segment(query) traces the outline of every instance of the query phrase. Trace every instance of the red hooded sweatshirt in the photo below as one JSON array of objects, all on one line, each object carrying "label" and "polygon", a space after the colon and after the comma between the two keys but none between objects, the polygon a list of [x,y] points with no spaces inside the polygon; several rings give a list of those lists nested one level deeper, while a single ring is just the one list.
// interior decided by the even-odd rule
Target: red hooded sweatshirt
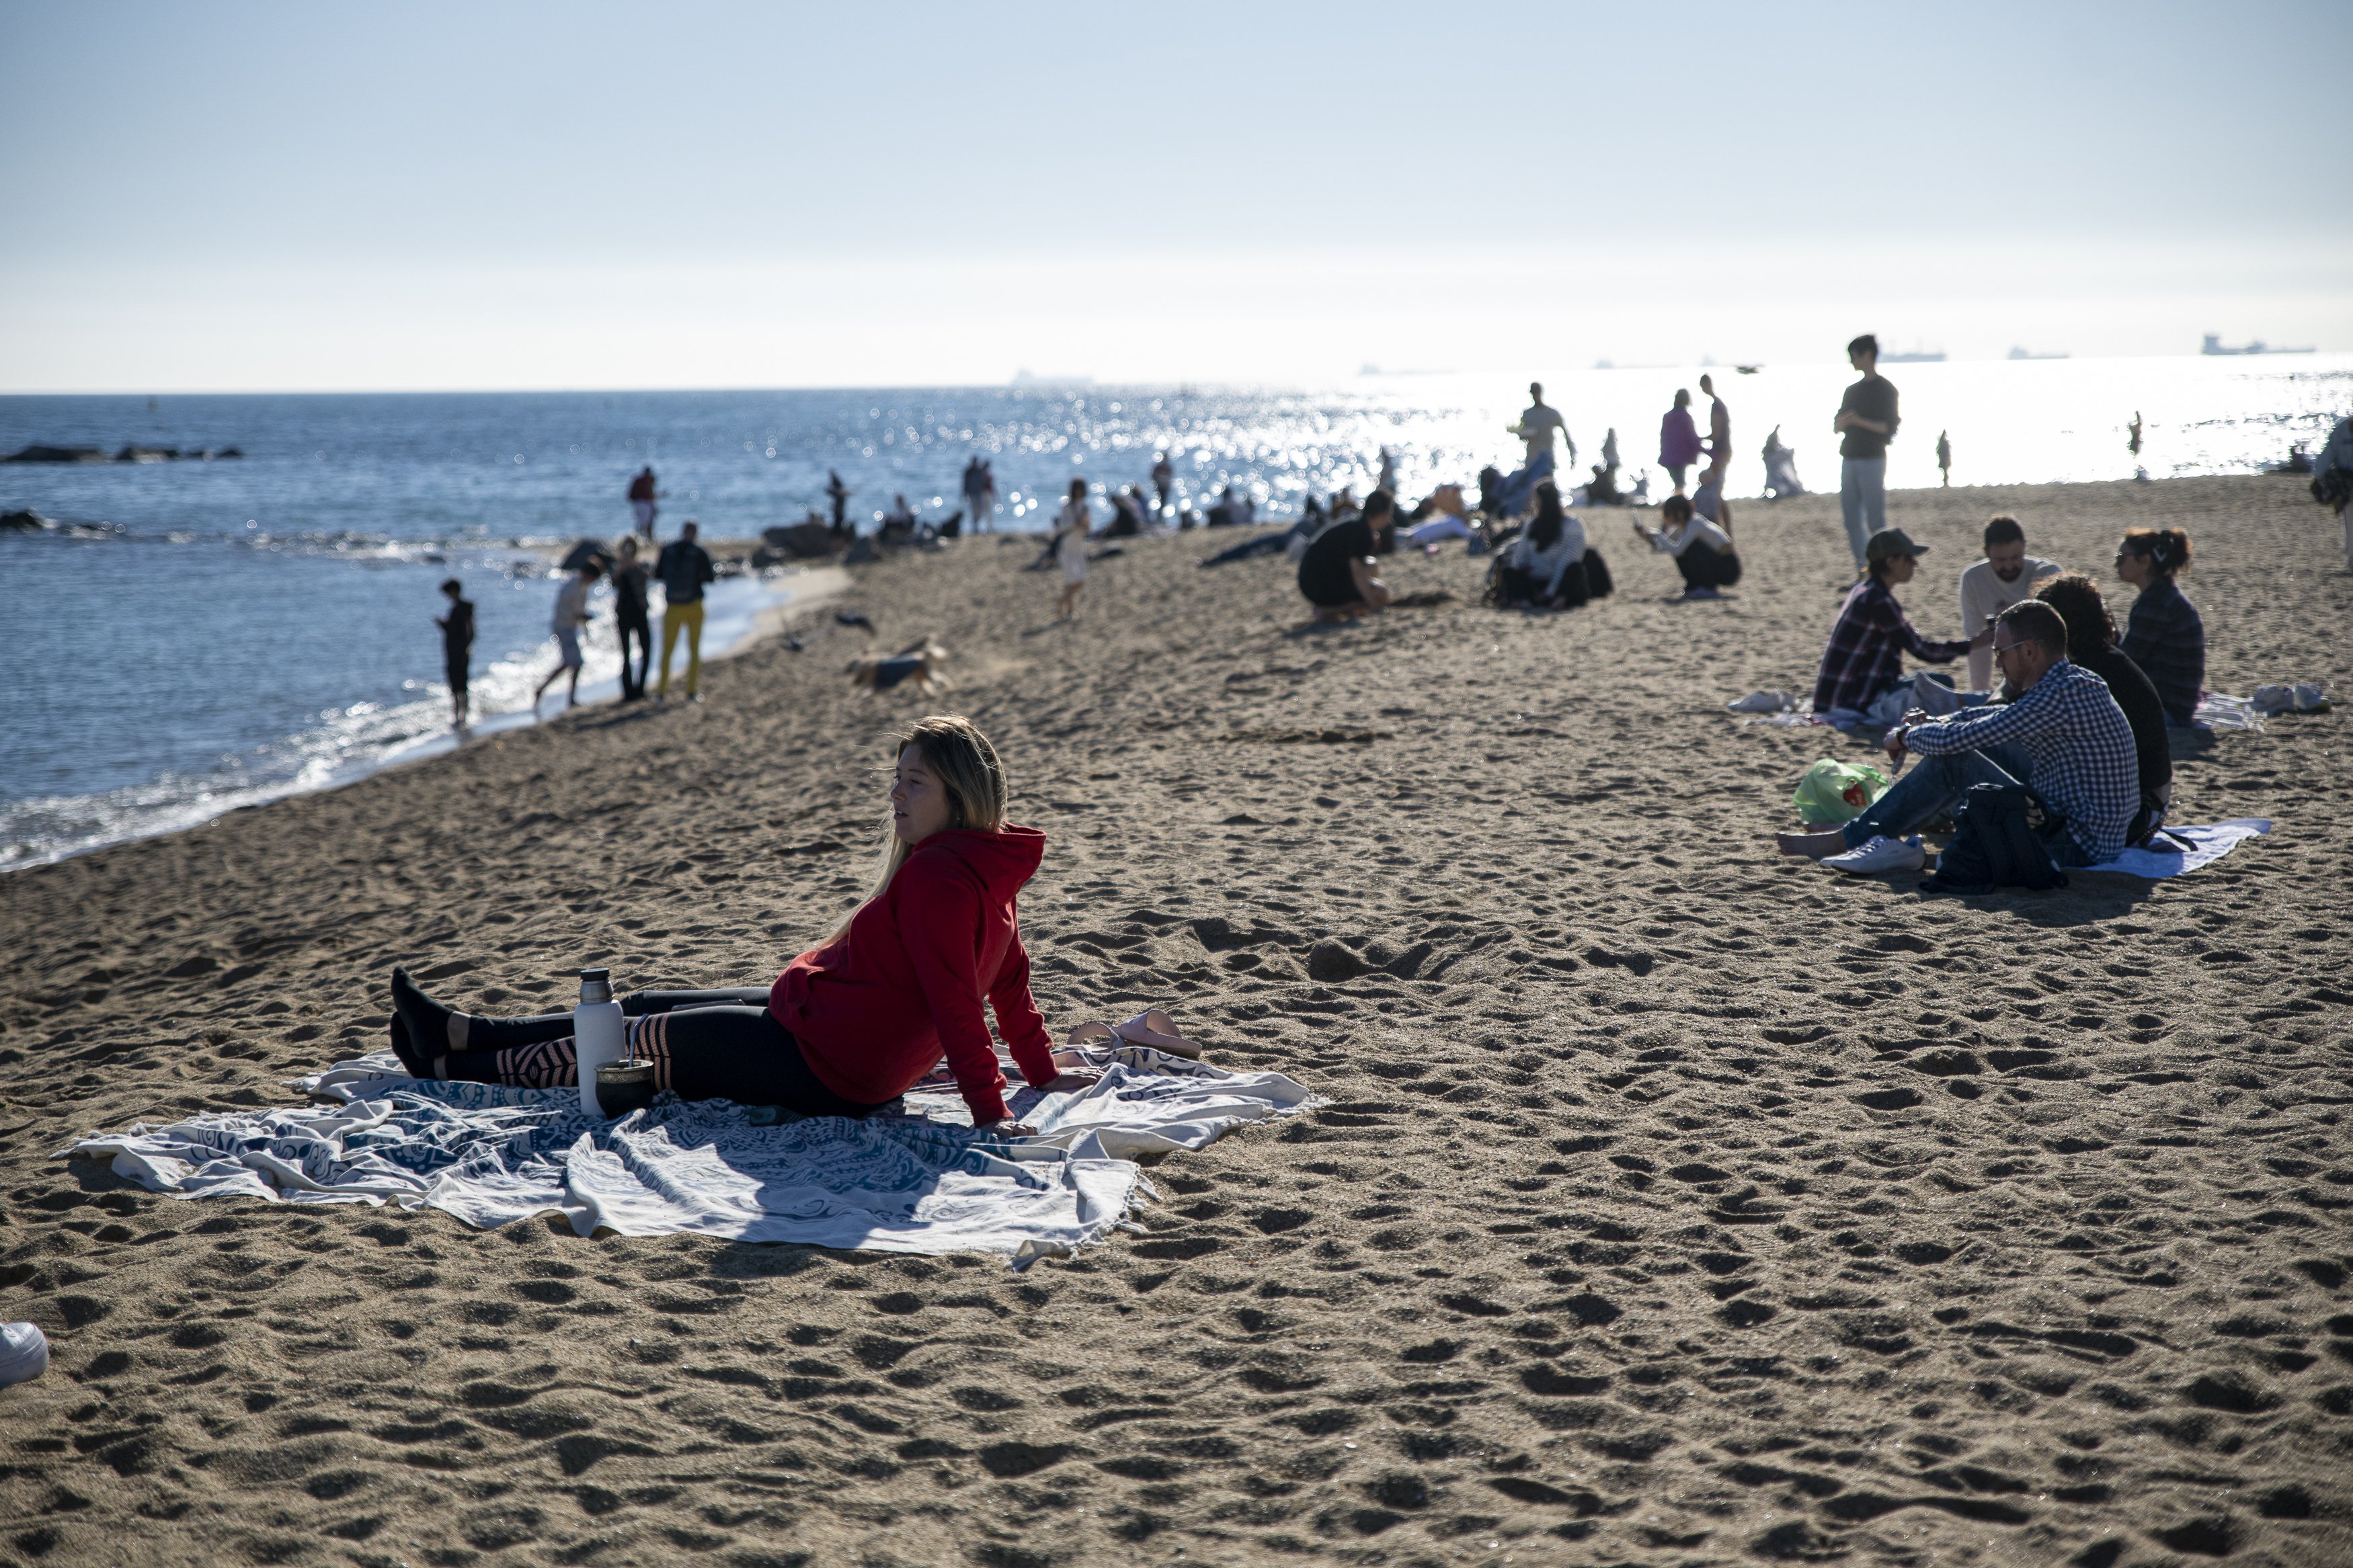
[{"label": "red hooded sweatshirt", "polygon": [[904,1093],[944,1055],[976,1123],[1004,1120],[1006,1079],[998,1068],[981,1005],[985,994],[1015,1061],[1033,1085],[1056,1077],[1050,1038],[1029,992],[1029,963],[1018,933],[1017,895],[1041,861],[1045,839],[1039,830],[1008,825],[998,831],[944,830],[922,841],[902,865],[886,889],[859,910],[842,936],[794,960],[771,989],[771,1015],[799,1041],[813,1075],[836,1093],[853,1101],[879,1105]]}]

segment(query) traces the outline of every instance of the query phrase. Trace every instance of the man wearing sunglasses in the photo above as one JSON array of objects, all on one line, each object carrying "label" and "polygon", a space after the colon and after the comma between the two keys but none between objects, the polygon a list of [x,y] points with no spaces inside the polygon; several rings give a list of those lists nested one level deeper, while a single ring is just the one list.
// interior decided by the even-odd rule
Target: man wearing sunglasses
[{"label": "man wearing sunglasses", "polygon": [[2122,851],[2139,801],[2138,763],[2130,725],[2101,678],[2068,660],[2066,623],[2048,604],[2031,600],[2004,609],[1995,622],[1993,650],[2008,701],[1932,720],[1915,709],[1887,735],[1887,751],[1899,768],[1910,753],[1921,763],[1852,823],[1829,833],[1780,835],[1783,851],[1820,858],[1841,870],[1862,873],[1918,869],[1926,858],[1915,835],[1928,823],[1951,813],[1974,784],[2024,784],[2039,800],[2045,817],[2043,843],[2056,866],[2082,868],[2112,860]]}]

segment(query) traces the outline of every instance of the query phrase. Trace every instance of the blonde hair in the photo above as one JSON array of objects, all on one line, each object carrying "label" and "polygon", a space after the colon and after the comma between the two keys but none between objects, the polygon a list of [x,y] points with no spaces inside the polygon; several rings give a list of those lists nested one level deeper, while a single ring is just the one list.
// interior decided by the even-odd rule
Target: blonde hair
[{"label": "blonde hair", "polygon": [[[909,747],[915,748],[947,795],[950,811],[948,828],[994,832],[1005,826],[1008,793],[1004,768],[991,742],[969,720],[958,715],[933,715],[916,721],[895,737],[891,754],[892,765]],[[844,917],[827,940],[839,940],[860,910],[885,893],[912,849],[886,821],[876,881],[867,896]]]}]

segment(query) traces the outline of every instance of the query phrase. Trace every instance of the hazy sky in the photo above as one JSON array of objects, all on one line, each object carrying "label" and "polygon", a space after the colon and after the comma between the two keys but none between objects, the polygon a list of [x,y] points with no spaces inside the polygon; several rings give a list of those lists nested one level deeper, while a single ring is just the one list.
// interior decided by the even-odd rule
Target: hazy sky
[{"label": "hazy sky", "polygon": [[2353,55],[2353,5],[2321,4],[1855,5],[106,5],[0,0],[0,391],[972,384],[1030,370],[1129,379],[1322,379],[1362,365],[1451,369],[1727,359],[1830,360],[1854,331],[1979,357],[2021,346],[2084,355],[2192,353],[2201,332],[2353,348],[2353,205],[2342,171],[2353,102],[2326,74]]}]

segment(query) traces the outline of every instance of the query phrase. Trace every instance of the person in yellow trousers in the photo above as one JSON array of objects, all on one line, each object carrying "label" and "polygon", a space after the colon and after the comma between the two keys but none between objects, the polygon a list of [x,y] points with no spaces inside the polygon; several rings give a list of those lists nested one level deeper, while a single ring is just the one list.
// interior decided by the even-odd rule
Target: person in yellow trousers
[{"label": "person in yellow trousers", "polygon": [[688,658],[684,679],[688,700],[699,700],[700,642],[704,615],[703,588],[715,580],[715,569],[708,553],[697,543],[698,524],[691,520],[683,524],[680,538],[661,549],[654,573],[664,587],[666,601],[662,620],[662,641],[658,697],[666,700],[670,689],[671,663],[680,631],[683,628],[688,639]]}]

